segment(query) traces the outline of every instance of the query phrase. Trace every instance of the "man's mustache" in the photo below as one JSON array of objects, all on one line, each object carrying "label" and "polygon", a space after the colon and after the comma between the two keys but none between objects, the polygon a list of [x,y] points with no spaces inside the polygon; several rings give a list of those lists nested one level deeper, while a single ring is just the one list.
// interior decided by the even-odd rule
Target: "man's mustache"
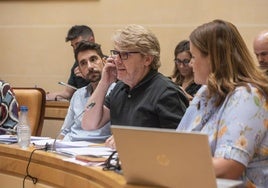
[{"label": "man's mustache", "polygon": [[101,73],[101,71],[95,68],[91,69],[90,69],[88,73],[88,74],[93,73]]},{"label": "man's mustache", "polygon": [[93,70],[89,70],[87,74],[87,77],[91,77],[92,74],[96,75],[94,76],[101,75],[101,71],[97,69],[91,69]]}]

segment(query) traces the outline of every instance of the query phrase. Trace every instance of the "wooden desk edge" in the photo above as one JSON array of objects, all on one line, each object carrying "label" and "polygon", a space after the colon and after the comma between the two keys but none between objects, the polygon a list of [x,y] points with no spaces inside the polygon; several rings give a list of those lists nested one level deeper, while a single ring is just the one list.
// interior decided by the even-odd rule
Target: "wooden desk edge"
[{"label": "wooden desk edge", "polygon": [[[101,167],[94,167],[78,165],[78,164],[63,160],[66,157],[58,155],[44,151],[35,151],[32,158],[29,168],[30,175],[37,177],[39,181],[49,185],[60,187],[86,187],[91,186],[101,188],[99,187],[134,188],[140,188],[144,186],[127,185],[123,176],[111,171],[103,171]],[[0,172],[7,174],[12,174],[12,175],[21,177],[26,175],[26,168],[30,155],[34,148],[30,148],[26,150],[21,149],[16,145],[6,145],[0,144]]]},{"label": "wooden desk edge", "polygon": [[46,103],[46,107],[51,107],[64,108],[68,108],[70,104],[70,102],[68,101],[53,101],[47,100]]}]

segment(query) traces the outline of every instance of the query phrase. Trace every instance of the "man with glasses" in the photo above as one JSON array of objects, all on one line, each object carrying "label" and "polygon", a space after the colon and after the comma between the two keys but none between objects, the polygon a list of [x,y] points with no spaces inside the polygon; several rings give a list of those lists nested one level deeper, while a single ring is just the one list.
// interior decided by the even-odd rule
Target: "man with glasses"
[{"label": "man with glasses", "polygon": [[[188,105],[188,100],[183,91],[176,86],[172,81],[157,71],[160,66],[160,46],[157,38],[151,31],[139,25],[129,25],[122,30],[118,30],[113,37],[113,44],[114,48],[111,52],[111,56],[107,59],[100,82],[87,104],[90,104],[93,100],[96,104],[91,110],[84,113],[82,121],[82,127],[86,130],[94,130],[103,126],[106,122],[111,121],[112,125],[140,126],[144,127],[165,128],[175,129],[180,121]],[[109,96],[105,98],[105,94],[111,84],[117,80],[119,80]],[[111,147],[116,147],[113,144],[113,139],[108,139]]]},{"label": "man with glasses", "polygon": [[[85,79],[91,83],[77,90],[72,97],[66,118],[62,127],[60,136],[57,138],[62,139],[63,137],[65,141],[87,141],[99,143],[103,143],[111,134],[110,128],[110,124],[108,121],[102,128],[92,131],[86,131],[82,129],[81,124],[81,117],[84,112],[87,102],[90,97],[97,86],[101,78],[101,73],[104,66],[103,54],[101,48],[99,44],[93,43],[86,41],[81,41],[77,46],[75,50],[75,59],[78,63],[79,70]],[[113,83],[107,91],[107,93],[111,90],[114,85]]]},{"label": "man with glasses", "polygon": [[262,31],[256,36],[254,40],[253,45],[254,52],[256,56],[259,63],[260,68],[264,69],[264,70],[268,71],[268,30],[263,30],[265,31]]}]

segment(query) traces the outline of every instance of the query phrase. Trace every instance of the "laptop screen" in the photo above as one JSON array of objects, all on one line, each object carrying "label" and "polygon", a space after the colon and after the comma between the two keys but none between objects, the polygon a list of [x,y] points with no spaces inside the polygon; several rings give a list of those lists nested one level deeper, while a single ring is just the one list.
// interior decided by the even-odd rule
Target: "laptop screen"
[{"label": "laptop screen", "polygon": [[164,187],[216,187],[216,180],[212,163],[212,158],[207,135],[199,133],[177,132],[174,130],[167,129],[145,128],[140,127],[120,126],[112,125],[112,130],[123,171],[123,175],[129,184],[133,184],[148,185]]}]

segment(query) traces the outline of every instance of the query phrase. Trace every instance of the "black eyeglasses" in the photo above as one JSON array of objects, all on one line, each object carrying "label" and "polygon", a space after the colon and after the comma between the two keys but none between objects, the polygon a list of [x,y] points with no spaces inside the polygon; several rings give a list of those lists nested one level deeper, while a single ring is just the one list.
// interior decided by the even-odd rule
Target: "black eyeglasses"
[{"label": "black eyeglasses", "polygon": [[120,51],[122,52],[115,50],[110,50],[111,55],[112,57],[115,56],[119,55],[120,59],[123,60],[127,60],[129,55],[129,54],[134,53],[139,53],[141,52],[133,51],[134,52]]},{"label": "black eyeglasses", "polygon": [[103,170],[106,171],[112,171],[119,172],[121,171],[121,167],[117,152],[118,151],[113,151],[112,153],[105,162],[104,165]]},{"label": "black eyeglasses", "polygon": [[186,59],[182,60],[176,58],[175,60],[174,58],[174,62],[177,64],[182,63],[185,65],[188,65],[189,64],[191,60],[190,59]]}]

